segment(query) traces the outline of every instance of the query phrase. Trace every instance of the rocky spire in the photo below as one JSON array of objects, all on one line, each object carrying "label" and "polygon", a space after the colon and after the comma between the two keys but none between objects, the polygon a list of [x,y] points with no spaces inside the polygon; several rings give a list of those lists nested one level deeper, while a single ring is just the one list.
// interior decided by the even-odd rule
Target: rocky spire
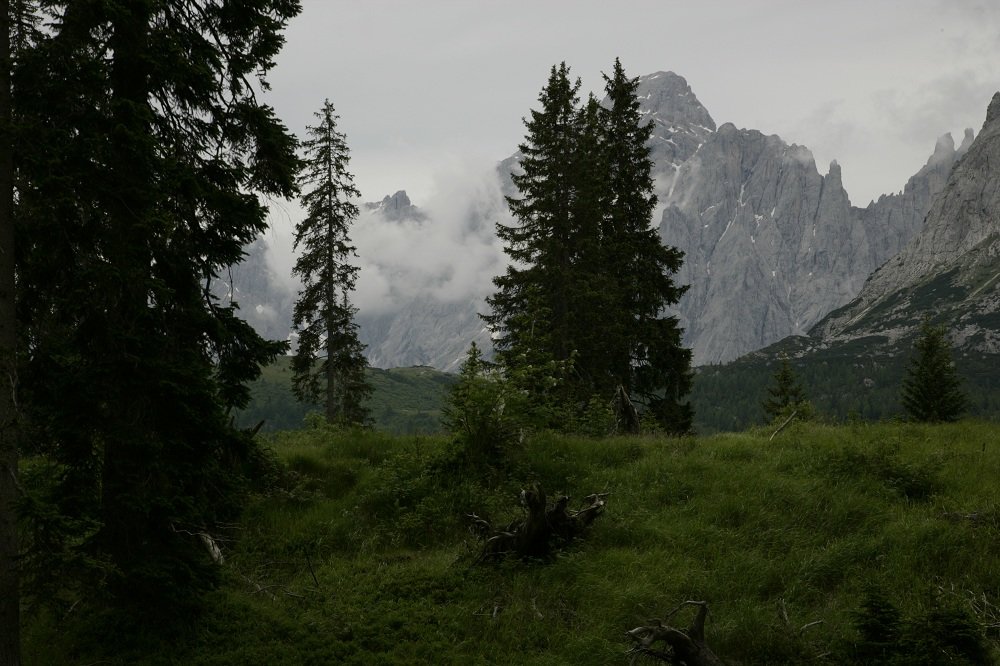
[{"label": "rocky spire", "polygon": [[[880,267],[869,279],[856,299],[821,322],[811,334],[828,340],[884,332],[890,321],[897,337],[901,331],[913,328],[923,316],[952,312],[947,317],[952,328],[964,325],[967,339],[980,334],[981,342],[987,347],[1000,345],[1000,340],[989,325],[978,326],[979,319],[1000,310],[1000,226],[1000,92],[990,103],[982,130],[952,169],[943,189],[933,202],[922,229],[903,250]],[[967,131],[963,146],[971,135]]]}]

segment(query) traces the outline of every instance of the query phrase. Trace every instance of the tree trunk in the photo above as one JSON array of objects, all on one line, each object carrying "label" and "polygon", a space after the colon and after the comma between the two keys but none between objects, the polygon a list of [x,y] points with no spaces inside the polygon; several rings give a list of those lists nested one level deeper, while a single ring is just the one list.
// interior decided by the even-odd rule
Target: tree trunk
[{"label": "tree trunk", "polygon": [[[326,318],[327,322],[326,356],[325,377],[325,408],[326,422],[332,425],[338,422],[341,412],[337,397],[337,376],[335,360],[336,349],[333,342],[334,318],[328,314]],[[333,306],[329,303],[325,306],[329,312]],[[328,290],[332,293],[333,289]]]},{"label": "tree trunk", "polygon": [[17,523],[16,514],[18,463],[16,385],[16,331],[12,145],[11,128],[11,8],[9,0],[4,0],[0,17],[0,666],[20,665],[20,625]]}]

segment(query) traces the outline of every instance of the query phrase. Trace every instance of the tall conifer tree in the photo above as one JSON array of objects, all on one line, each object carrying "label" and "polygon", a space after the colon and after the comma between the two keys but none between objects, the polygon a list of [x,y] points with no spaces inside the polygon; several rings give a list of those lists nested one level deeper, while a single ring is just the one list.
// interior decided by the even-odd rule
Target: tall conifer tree
[{"label": "tall conifer tree", "polygon": [[681,267],[683,252],[664,244],[651,224],[656,202],[648,144],[653,128],[652,123],[644,122],[636,94],[639,79],[626,76],[620,61],[616,59],[611,77],[605,75],[607,101],[600,119],[604,136],[606,185],[602,264],[610,276],[611,306],[604,325],[612,379],[646,406],[662,427],[671,432],[682,433],[690,430],[692,418],[690,403],[681,400],[691,390],[691,351],[682,346],[681,331],[676,317],[665,316],[664,308],[676,304],[688,287],[677,287],[672,277]]},{"label": "tall conifer tree", "polygon": [[51,24],[44,40],[27,54],[15,80],[17,111],[32,122],[32,144],[17,154],[22,182],[18,203],[19,314],[26,327],[27,355],[22,375],[32,449],[61,466],[56,501],[66,525],[81,527],[66,543],[102,566],[103,589],[140,617],[159,612],[173,617],[179,604],[191,603],[216,577],[199,535],[236,515],[254,455],[252,440],[232,427],[228,411],[248,402],[247,384],[285,345],[263,341],[234,311],[211,297],[209,285],[225,267],[242,260],[242,248],[266,228],[266,210],[257,193],[291,197],[297,164],[294,139],[257,95],[283,41],[281,30],[300,9],[297,0],[233,3],[220,0],[151,0],[67,2],[45,1]]},{"label": "tall conifer tree", "polygon": [[344,134],[337,130],[335,109],[328,99],[317,114],[318,126],[306,128],[309,136],[303,143],[306,158],[300,185],[306,190],[301,198],[307,213],[296,229],[295,247],[303,250],[292,271],[303,280],[303,287],[295,306],[293,322],[300,338],[293,362],[293,387],[300,400],[313,403],[323,397],[327,423],[367,425],[371,419],[365,403],[372,392],[364,374],[367,366],[354,317],[356,310],[350,303],[348,294],[354,289],[359,268],[350,263],[350,257],[355,255],[355,249],[350,243],[349,228],[360,212],[351,199],[360,196],[348,171],[349,151]]},{"label": "tall conifer tree", "polygon": [[[513,376],[524,377],[525,368],[536,370],[550,361],[572,362],[572,370],[557,399],[578,411],[592,395],[608,400],[621,388],[626,396],[634,396],[669,432],[685,432],[691,427],[691,405],[682,401],[691,386],[690,351],[683,348],[677,319],[665,316],[664,308],[677,302],[685,288],[676,286],[671,276],[681,267],[682,252],[664,245],[650,223],[656,203],[647,144],[652,130],[644,122],[635,93],[639,80],[626,77],[618,60],[612,76],[606,77],[607,105],[603,109],[593,97],[580,107],[577,96],[579,82],[571,83],[565,63],[553,68],[539,99],[541,110],[531,112],[520,165],[523,173],[511,176],[521,196],[507,198],[517,224],[497,226],[513,264],[496,280],[497,292],[487,300],[492,310],[484,319],[494,332],[498,360]],[[537,382],[524,388],[537,392],[543,387]]]},{"label": "tall conifer tree", "polygon": [[952,360],[945,329],[931,324],[929,319],[925,319],[914,344],[915,354],[911,359],[902,387],[901,398],[904,409],[912,420],[926,422],[955,422],[967,408],[968,400],[962,388],[962,383]]},{"label": "tall conifer tree", "polygon": [[525,123],[528,133],[519,148],[522,154],[519,173],[511,175],[521,197],[508,197],[507,202],[517,223],[510,225],[497,224],[497,233],[512,261],[505,274],[493,279],[498,289],[487,301],[492,311],[483,318],[494,332],[498,360],[509,370],[515,370],[527,389],[540,396],[548,390],[546,377],[540,371],[551,362],[562,363],[570,361],[574,350],[572,325],[574,308],[570,293],[576,288],[575,272],[578,267],[575,257],[580,240],[573,212],[577,191],[577,183],[572,173],[579,133],[578,97],[579,81],[570,81],[569,68],[563,63],[552,67],[548,81],[539,96],[540,110],[533,110]]}]

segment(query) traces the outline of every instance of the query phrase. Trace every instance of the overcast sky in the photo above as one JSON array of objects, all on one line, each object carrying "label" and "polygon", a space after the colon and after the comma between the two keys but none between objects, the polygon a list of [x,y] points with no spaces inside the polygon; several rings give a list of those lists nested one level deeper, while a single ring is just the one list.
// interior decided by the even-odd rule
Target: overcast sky
[{"label": "overcast sky", "polygon": [[669,69],[683,76],[716,121],[759,130],[811,148],[823,173],[831,159],[839,160],[852,202],[861,206],[880,193],[895,191],[926,161],[937,137],[950,130],[958,142],[965,126],[980,130],[991,95],[1000,88],[1000,3],[995,0],[841,0],[830,2],[791,0],[418,0],[304,0],[304,12],[288,27],[287,44],[270,78],[274,88],[268,98],[294,133],[301,134],[327,96],[336,107],[352,153],[351,169],[366,201],[405,188],[417,205],[432,196],[449,175],[508,157],[525,134],[521,119],[534,107],[551,65],[566,60],[587,91],[601,88],[601,76],[618,56],[631,76]]}]

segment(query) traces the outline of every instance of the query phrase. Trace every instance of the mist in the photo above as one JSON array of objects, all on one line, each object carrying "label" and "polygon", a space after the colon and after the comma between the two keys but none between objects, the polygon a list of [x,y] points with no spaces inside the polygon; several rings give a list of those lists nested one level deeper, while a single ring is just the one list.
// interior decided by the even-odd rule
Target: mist
[{"label": "mist", "polygon": [[[412,202],[424,214],[422,219],[390,220],[379,209],[371,210],[360,204],[361,213],[348,232],[358,254],[351,261],[360,268],[356,289],[350,297],[362,316],[375,316],[393,312],[416,299],[429,298],[442,303],[480,301],[493,290],[492,278],[505,270],[507,258],[495,233],[496,223],[511,221],[503,198],[495,163],[456,158],[433,175],[428,200]],[[275,202],[270,209],[271,229],[263,236],[268,245],[267,263],[277,282],[292,294],[300,289],[300,282],[291,275],[296,254],[293,250],[294,226],[305,214],[296,202]]]}]

